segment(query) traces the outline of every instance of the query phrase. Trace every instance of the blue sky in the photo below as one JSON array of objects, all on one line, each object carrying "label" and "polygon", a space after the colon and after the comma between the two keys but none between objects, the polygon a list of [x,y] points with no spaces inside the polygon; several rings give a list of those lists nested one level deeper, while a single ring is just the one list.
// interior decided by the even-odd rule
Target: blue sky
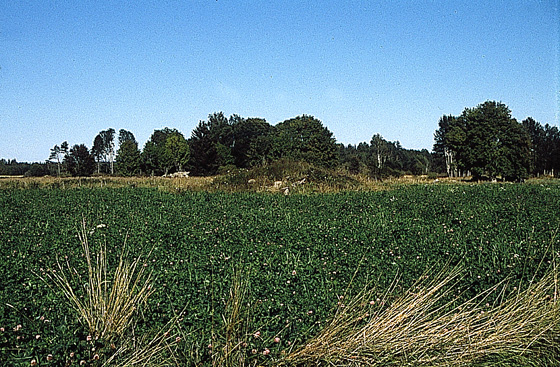
[{"label": "blue sky", "polygon": [[264,117],[271,125],[302,114],[315,115],[333,132],[338,142],[356,144],[380,133],[386,140],[399,140],[405,148],[431,150],[439,118],[445,114],[459,115],[465,107],[473,107],[489,99],[504,102],[519,121],[529,116],[540,122],[559,125],[559,0],[491,1],[319,1],[190,0],[186,1],[25,1],[5,0],[0,7],[0,158],[44,162],[53,146],[67,140],[70,145],[84,143],[90,148],[97,132],[108,128],[132,130],[142,147],[155,128],[173,127],[189,137],[194,127],[211,113],[221,111],[246,117]]}]

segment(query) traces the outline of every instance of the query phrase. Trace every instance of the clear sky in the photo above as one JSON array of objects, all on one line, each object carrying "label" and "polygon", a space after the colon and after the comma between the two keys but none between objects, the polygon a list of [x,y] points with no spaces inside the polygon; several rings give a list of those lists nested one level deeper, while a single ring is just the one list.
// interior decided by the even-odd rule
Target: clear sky
[{"label": "clear sky", "polygon": [[405,148],[431,150],[439,118],[445,114],[459,115],[465,107],[473,107],[489,99],[504,102],[519,121],[529,116],[540,122],[559,125],[559,0],[497,0],[369,1],[275,0],[99,1],[3,0],[0,6],[0,158],[44,162],[53,146],[67,140],[70,145],[85,143],[89,148],[98,132],[108,128],[132,130],[142,147],[154,130],[167,126],[178,129],[188,138],[198,122],[214,112],[265,118],[271,125],[302,114],[313,115],[333,132],[338,142],[356,144],[380,133],[386,140],[399,140]]}]

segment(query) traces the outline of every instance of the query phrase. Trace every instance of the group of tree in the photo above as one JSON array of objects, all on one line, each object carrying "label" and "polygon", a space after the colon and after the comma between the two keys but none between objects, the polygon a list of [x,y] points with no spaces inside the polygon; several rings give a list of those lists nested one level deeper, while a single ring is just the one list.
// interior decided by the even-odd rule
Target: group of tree
[{"label": "group of tree", "polygon": [[332,133],[323,125],[321,121],[311,116],[303,115],[281,122],[274,126],[259,118],[243,118],[237,115],[233,115],[228,119],[221,112],[210,115],[207,121],[201,121],[193,131],[191,137],[188,141],[191,153],[189,168],[194,174],[201,175],[215,174],[221,170],[236,168],[247,168],[282,158],[297,161],[305,161],[323,167],[334,168],[338,162],[336,141]]},{"label": "group of tree", "polygon": [[38,177],[43,176],[51,174],[48,167],[47,163],[36,163],[18,162],[14,159],[7,160],[2,158],[0,161],[0,176],[15,176]]},{"label": "group of tree", "polygon": [[375,134],[369,143],[363,142],[357,145],[340,146],[339,150],[340,154],[340,162],[342,167],[352,174],[357,174],[362,173],[378,179],[389,177],[397,177],[405,174],[420,175],[424,175],[434,172],[434,156],[425,149],[421,150],[411,150],[403,148],[399,141],[392,142],[386,140],[379,134]]},{"label": "group of tree", "polygon": [[133,133],[124,129],[119,130],[118,139],[118,149],[115,150],[115,131],[112,127],[98,133],[93,142],[91,150],[84,144],[77,144],[70,148],[66,141],[59,146],[55,145],[52,149],[47,163],[53,175],[89,176],[95,173],[104,174],[130,176],[144,174],[166,174],[172,170],[182,170],[184,165],[188,162],[189,152],[187,141],[178,130],[166,128],[154,131],[150,140],[141,152]]},{"label": "group of tree", "polygon": [[155,130],[141,150],[132,132],[122,129],[118,132],[118,150],[113,127],[102,131],[94,138],[91,150],[84,144],[71,146],[66,142],[54,146],[46,163],[25,166],[14,161],[0,161],[0,174],[55,175],[87,176],[92,174],[145,175],[164,175],[179,171],[189,171],[194,175],[212,175],[234,169],[243,169],[266,164],[280,159],[307,162],[323,168],[344,170],[352,174],[362,174],[377,178],[410,174],[416,175],[443,174],[453,177],[471,175],[476,179],[491,179],[520,180],[532,175],[554,175],[560,173],[560,133],[557,127],[541,124],[529,117],[520,123],[512,117],[508,107],[500,102],[488,101],[473,108],[466,108],[460,116],[445,115],[440,118],[438,128],[434,135],[433,151],[404,149],[398,141],[387,141],[379,134],[374,134],[369,143],[363,142],[356,145],[337,144],[332,132],[313,116],[303,115],[272,125],[262,118],[244,118],[234,114],[228,118],[221,112],[210,114],[207,120],[199,122],[188,139],[177,129],[167,127]]},{"label": "group of tree", "polygon": [[505,104],[493,101],[487,101],[473,108],[466,108],[460,116],[443,116],[439,121],[439,128],[435,133],[434,154],[444,163],[446,175],[457,176],[471,174],[475,180],[484,179],[522,180],[530,176],[537,176],[545,174],[553,175],[557,174],[560,167],[560,135],[558,129],[547,124],[543,126],[530,117],[520,123],[511,116],[511,112]]}]

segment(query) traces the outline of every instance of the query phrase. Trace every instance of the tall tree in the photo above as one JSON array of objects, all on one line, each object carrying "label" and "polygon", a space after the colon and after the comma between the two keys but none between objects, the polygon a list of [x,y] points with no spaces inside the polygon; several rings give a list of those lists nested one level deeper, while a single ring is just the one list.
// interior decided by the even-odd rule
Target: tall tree
[{"label": "tall tree", "polygon": [[109,128],[109,129],[101,131],[95,138],[92,148],[93,156],[97,158],[98,166],[98,172],[99,170],[101,157],[103,157],[104,162],[109,164],[111,174],[114,174],[114,162],[115,146],[114,139],[115,131],[113,128]]},{"label": "tall tree", "polygon": [[165,164],[165,175],[171,169],[179,171],[183,171],[184,166],[188,163],[189,159],[190,152],[188,144],[186,140],[182,134],[177,132],[168,136],[166,140],[164,148]]},{"label": "tall tree", "polygon": [[168,155],[167,157],[165,146],[168,137],[174,134],[180,134],[178,130],[166,127],[159,130],[154,130],[150,138],[146,143],[142,152],[142,167],[144,172],[150,175],[164,175],[169,169]]},{"label": "tall tree", "polygon": [[446,134],[445,138],[450,148],[456,155],[457,165],[461,168],[472,172],[473,178],[478,179],[484,177],[495,178],[500,176],[504,179],[513,180],[525,178],[528,174],[530,167],[530,136],[523,126],[511,117],[511,112],[506,105],[492,101],[487,101],[474,108],[466,108]]},{"label": "tall tree", "polygon": [[312,116],[304,115],[291,119],[287,120],[276,125],[275,132],[274,150],[277,157],[287,158],[293,160],[299,160],[329,168],[336,166],[338,158],[337,154],[338,150],[333,133],[323,126],[322,122]]},{"label": "tall tree", "polygon": [[101,171],[101,163],[104,159],[105,155],[105,149],[103,139],[100,133],[94,139],[93,145],[92,146],[91,153],[97,163],[97,173],[99,174]]},{"label": "tall tree", "polygon": [[120,129],[119,132],[118,140],[119,142],[119,146],[123,144],[126,141],[130,141],[137,142],[133,133],[124,129]]},{"label": "tall tree", "polygon": [[375,134],[372,138],[370,142],[370,146],[371,148],[374,167],[380,172],[383,170],[385,162],[390,158],[391,151],[390,147],[390,143],[385,140],[380,134]]},{"label": "tall tree", "polygon": [[231,162],[232,153],[231,152],[234,142],[233,128],[229,120],[224,116],[223,111],[208,115],[208,121],[200,121],[196,128],[192,132],[191,137],[188,142],[190,150],[190,163],[193,173],[197,175],[208,175],[215,174],[220,166],[224,165],[225,162]]},{"label": "tall tree", "polygon": [[90,176],[94,172],[95,168],[95,161],[88,149],[83,143],[79,145],[75,145],[70,149],[69,154],[65,156],[64,161],[65,161],[69,171],[73,176]]},{"label": "tall tree", "polygon": [[434,145],[433,150],[435,154],[443,159],[448,177],[455,177],[459,175],[455,158],[456,152],[453,151],[449,142],[449,133],[457,124],[457,117],[450,115],[443,115],[439,121],[439,126],[434,135],[435,144]]},{"label": "tall tree", "polygon": [[545,167],[544,174],[554,176],[558,175],[560,171],[560,132],[558,127],[545,124],[544,129],[545,136],[544,141],[545,148],[546,152],[544,153],[543,158],[545,161]]},{"label": "tall tree", "polygon": [[136,141],[132,139],[128,139],[119,144],[119,148],[116,155],[116,163],[117,171],[122,175],[127,176],[131,176],[139,174],[140,172],[141,155]]},{"label": "tall tree", "polygon": [[65,156],[68,154],[68,144],[65,140],[61,145],[62,146],[55,145],[52,149],[51,147],[51,152],[48,161],[56,160],[57,164],[57,175],[60,176],[61,174],[61,166]]},{"label": "tall tree", "polygon": [[546,134],[544,127],[532,118],[529,117],[521,122],[529,134],[532,143],[531,148],[531,172],[536,176],[542,175],[546,171],[547,161],[547,151]]},{"label": "tall tree", "polygon": [[233,135],[233,141],[231,151],[235,165],[240,168],[247,168],[265,161],[269,158],[274,127],[261,118],[243,118],[235,115],[230,118],[230,123],[232,127]]}]

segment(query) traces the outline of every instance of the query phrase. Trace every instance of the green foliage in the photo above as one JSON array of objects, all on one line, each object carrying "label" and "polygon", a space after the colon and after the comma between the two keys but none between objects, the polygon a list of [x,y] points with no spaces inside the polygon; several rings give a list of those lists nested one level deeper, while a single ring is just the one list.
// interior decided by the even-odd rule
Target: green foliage
[{"label": "green foliage", "polygon": [[119,138],[118,136],[119,146],[121,146],[124,142],[128,141],[131,141],[136,142],[136,140],[133,133],[124,129],[120,129],[119,132]]},{"label": "green foliage", "polygon": [[61,145],[62,146],[55,145],[51,150],[50,156],[49,157],[47,161],[56,161],[57,165],[57,176],[61,177],[62,163],[64,159],[64,158],[68,153],[68,144],[65,140]]},{"label": "green foliage", "polygon": [[[160,130],[155,130],[145,145],[141,155],[142,159],[142,170],[145,174],[152,175],[162,175],[167,174],[175,162],[175,159],[179,159],[182,163],[182,158],[173,156],[173,149],[175,149],[175,145],[173,142],[169,145],[166,146],[167,140],[170,136],[177,135],[183,136],[178,130],[166,127]],[[184,147],[176,149],[175,153],[185,153]],[[180,138],[175,141],[178,145],[179,144]]]},{"label": "green foliage", "polygon": [[48,168],[46,164],[36,163],[34,163],[29,166],[29,168],[24,174],[25,177],[41,177],[49,174],[49,172]]},{"label": "green foliage", "polygon": [[531,166],[532,174],[536,176],[543,175],[553,175],[560,171],[560,133],[557,127],[546,124],[543,126],[530,117],[521,122],[530,135],[532,144],[531,155]]},{"label": "green foliage", "polygon": [[231,148],[233,144],[233,129],[229,120],[224,116],[223,112],[208,115],[208,121],[200,121],[199,125],[193,130],[189,142],[191,160],[190,163],[192,171],[195,175],[211,175],[216,173],[221,165],[227,164],[232,161]]},{"label": "green foliage", "polygon": [[114,174],[114,162],[115,146],[114,139],[115,131],[113,128],[109,128],[109,129],[101,131],[95,138],[93,144],[91,153],[93,157],[94,157],[98,164],[98,174],[101,170],[101,162],[105,163],[104,168],[106,173]]},{"label": "green foliage", "polygon": [[414,150],[404,149],[398,141],[394,142],[387,141],[379,134],[375,134],[371,140],[371,146],[366,143],[361,143],[357,146],[349,145],[346,147],[339,144],[339,150],[340,164],[352,174],[366,173],[371,177],[378,179],[390,177],[398,177],[406,174],[421,175],[428,174],[434,165],[433,156],[425,149],[420,151]]},{"label": "green foliage", "polygon": [[[500,177],[506,180],[518,180],[528,177],[531,160],[530,154],[531,142],[529,134],[524,127],[511,117],[511,112],[506,105],[497,102],[487,101],[474,108],[466,108],[458,118],[448,117],[440,121],[440,128],[436,133],[436,147],[441,151],[449,150],[449,154],[453,155],[453,164],[461,169],[470,171],[475,179]],[[452,168],[448,162],[447,167],[448,173]]]},{"label": "green foliage", "polygon": [[176,132],[167,137],[164,148],[164,159],[166,168],[166,172],[170,170],[183,171],[183,167],[188,163],[189,159],[190,152],[188,144],[184,136],[180,133]]},{"label": "green foliage", "polygon": [[53,164],[49,162],[43,163],[28,163],[24,162],[20,163],[15,160],[10,160],[0,159],[0,175],[7,176],[15,176],[38,177],[50,174],[50,166]]},{"label": "green foliage", "polygon": [[395,292],[406,289],[429,268],[461,263],[465,270],[456,289],[468,289],[465,293],[450,292],[460,303],[508,278],[504,296],[510,295],[528,284],[533,277],[540,278],[558,255],[559,239],[553,235],[560,222],[560,187],[554,180],[540,184],[426,185],[405,186],[391,191],[366,193],[353,192],[324,195],[211,194],[206,192],[173,194],[151,189],[17,189],[0,191],[0,251],[2,255],[0,307],[0,360],[10,366],[28,366],[33,358],[45,365],[63,365],[69,361],[92,360],[94,341],[87,341],[88,332],[77,321],[77,316],[64,302],[64,296],[39,279],[50,269],[57,269],[57,259],[64,265],[67,261],[81,273],[87,268],[77,234],[82,218],[87,222],[91,246],[106,246],[109,267],[117,265],[125,237],[132,261],[138,256],[152,252],[144,267],[154,275],[154,291],[135,327],[137,334],[164,327],[174,315],[184,309],[180,322],[184,335],[177,358],[181,361],[195,359],[203,365],[211,365],[212,357],[210,345],[227,311],[230,287],[239,273],[243,274],[249,287],[244,299],[251,311],[245,333],[235,336],[247,344],[241,348],[249,363],[267,364],[295,345],[300,345],[319,330],[332,315],[340,296],[355,294],[373,281],[381,292],[389,287],[398,273],[401,280]]},{"label": "green foliage", "polygon": [[321,121],[311,116],[303,115],[292,119],[287,120],[276,125],[275,128],[274,151],[276,156],[296,161],[303,161],[324,167],[333,168],[337,163],[337,150],[336,141],[331,131],[323,125]]},{"label": "green foliage", "polygon": [[274,128],[263,119],[257,118],[249,118],[245,119],[234,115],[230,120],[232,123],[234,139],[232,150],[235,165],[240,168],[246,168],[269,161],[271,157]]},{"label": "green foliage", "polygon": [[75,145],[70,149],[69,154],[65,156],[64,163],[68,170],[72,176],[90,176],[94,172],[95,168],[95,162],[94,158],[90,153],[88,149],[83,143],[79,145]]},{"label": "green foliage", "polygon": [[117,168],[118,173],[124,176],[131,176],[136,175],[140,173],[141,158],[141,154],[138,148],[138,144],[133,140],[126,140],[121,143],[117,152],[116,160]]}]

